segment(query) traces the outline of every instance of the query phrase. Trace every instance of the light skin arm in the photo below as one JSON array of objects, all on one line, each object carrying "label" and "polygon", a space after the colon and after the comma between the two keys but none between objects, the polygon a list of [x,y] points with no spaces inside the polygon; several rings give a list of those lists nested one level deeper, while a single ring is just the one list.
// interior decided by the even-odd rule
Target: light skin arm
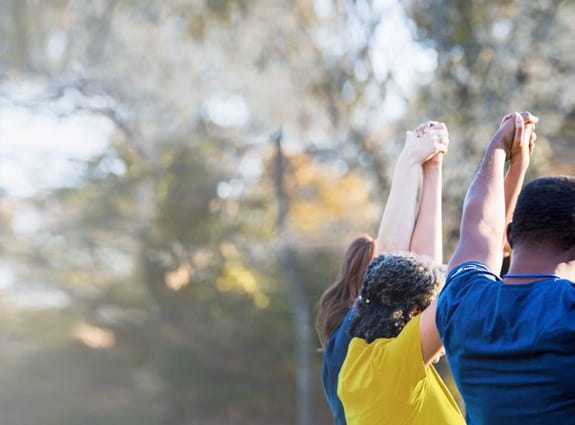
[{"label": "light skin arm", "polygon": [[[421,254],[431,256],[437,263],[442,263],[442,172],[443,154],[439,154],[423,165],[423,183],[421,197],[421,203],[412,240],[412,251]],[[422,312],[420,323],[420,335],[424,362],[427,366],[436,358],[442,349],[442,345],[435,322],[435,305],[434,303]]]},{"label": "light skin arm", "polygon": [[389,251],[403,250],[408,250],[415,219],[416,212],[418,179],[420,164],[414,157],[403,151],[397,161],[392,179],[390,191],[388,197],[380,224],[376,242],[376,256]]},{"label": "light skin arm", "polygon": [[[442,263],[442,232],[441,209],[441,195],[442,191],[441,178],[441,164],[430,164],[424,170],[424,179],[422,193],[422,201],[418,221],[423,227],[422,231],[418,235],[417,228],[414,237],[414,243],[416,239],[416,235],[420,236],[423,248],[421,253],[432,256],[438,263]],[[442,349],[442,345],[438,331],[435,322],[435,302],[434,302],[423,311],[421,316],[419,328],[422,348],[422,354],[425,365],[429,365],[437,357]],[[428,190],[426,199],[426,182]],[[431,210],[426,213],[426,207]]]},{"label": "light skin arm", "polygon": [[[406,143],[395,170],[390,193],[379,230],[376,253],[380,254],[387,251],[400,250],[410,250],[441,259],[442,243],[441,233],[442,229],[441,220],[441,182],[442,158],[447,149],[448,136],[447,130],[442,123],[439,129],[434,129],[434,123],[427,123],[417,128],[414,133],[408,133]],[[417,187],[420,169],[423,163],[423,183],[420,207],[416,224],[414,224],[416,212],[417,194]],[[429,127],[425,131],[424,126]]]},{"label": "light skin arm", "polygon": [[415,132],[408,132],[404,148],[396,164],[390,191],[380,225],[376,242],[376,255],[392,251],[406,251],[410,249],[416,215],[417,203],[417,190],[421,164],[433,156],[440,150],[444,149],[443,145],[430,139],[419,139]]},{"label": "light skin arm", "polygon": [[442,172],[443,154],[438,154],[433,158],[422,165],[423,177],[420,206],[411,242],[410,251],[431,257],[438,263],[442,263]]}]

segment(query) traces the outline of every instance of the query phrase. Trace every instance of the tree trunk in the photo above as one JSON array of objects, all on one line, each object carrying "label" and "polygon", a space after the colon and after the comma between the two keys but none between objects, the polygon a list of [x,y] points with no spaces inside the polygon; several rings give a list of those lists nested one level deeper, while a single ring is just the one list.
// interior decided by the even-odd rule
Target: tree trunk
[{"label": "tree trunk", "polygon": [[283,153],[281,144],[282,134],[280,129],[273,137],[276,149],[274,177],[275,183],[276,199],[278,206],[277,234],[278,238],[278,256],[281,274],[286,285],[293,317],[294,332],[296,340],[296,351],[297,371],[296,378],[297,400],[296,410],[297,416],[296,425],[312,425],[313,421],[312,403],[313,373],[312,375],[313,334],[311,324],[312,320],[310,308],[299,268],[299,262],[295,251],[287,238],[286,223],[289,211],[284,182],[284,166]]}]

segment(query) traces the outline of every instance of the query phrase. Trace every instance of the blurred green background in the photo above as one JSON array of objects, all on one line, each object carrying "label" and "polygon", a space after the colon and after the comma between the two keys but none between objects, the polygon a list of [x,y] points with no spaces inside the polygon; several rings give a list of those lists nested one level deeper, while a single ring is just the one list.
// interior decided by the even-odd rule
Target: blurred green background
[{"label": "blurred green background", "polygon": [[[323,290],[335,279],[345,246],[359,233],[375,234],[405,130],[429,118],[446,122],[452,141],[444,166],[444,220],[446,260],[456,242],[462,197],[485,144],[505,112],[528,109],[541,118],[530,175],[573,174],[575,129],[575,2],[552,0],[495,1],[437,0],[0,0],[0,390],[1,425],[240,425],[329,424],[331,419],[318,382],[321,357],[312,326],[314,306]],[[444,362],[440,370],[451,383]]]}]

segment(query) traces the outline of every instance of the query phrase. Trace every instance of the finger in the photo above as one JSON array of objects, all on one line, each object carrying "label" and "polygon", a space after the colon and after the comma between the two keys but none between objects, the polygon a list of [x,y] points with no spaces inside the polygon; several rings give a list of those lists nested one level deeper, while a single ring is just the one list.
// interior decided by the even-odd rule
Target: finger
[{"label": "finger", "polygon": [[533,133],[533,125],[531,124],[524,124],[525,126],[525,130],[523,134],[523,138],[521,140],[522,146],[521,144],[521,149],[527,148],[527,149],[531,150],[531,137]]},{"label": "finger", "polygon": [[514,113],[515,129],[514,137],[513,141],[513,145],[519,144],[520,146],[524,136],[525,126],[523,119],[523,117],[518,113]]},{"label": "finger", "polygon": [[434,127],[430,128],[427,132],[431,134],[435,134],[448,135],[448,133],[447,129],[444,124],[436,124]]},{"label": "finger", "polygon": [[425,123],[423,123],[419,125],[414,129],[414,133],[419,137],[423,135],[425,131]]},{"label": "finger", "polygon": [[537,138],[537,136],[535,132],[534,131],[531,135],[530,141],[529,144],[529,150],[530,154],[533,154],[534,149],[535,145],[535,141]]},{"label": "finger", "polygon": [[437,143],[441,148],[446,149],[449,145],[448,141],[442,140],[441,140]]},{"label": "finger", "polygon": [[526,135],[528,135],[530,138],[531,136],[531,134],[535,132],[535,124],[528,122],[529,123],[525,123]]},{"label": "finger", "polygon": [[538,122],[539,120],[539,118],[535,116],[528,111],[525,111],[520,113],[525,122],[528,123],[532,123],[534,124]]},{"label": "finger", "polygon": [[501,121],[500,126],[501,126],[508,120],[513,116],[513,113],[512,113],[505,115]]},{"label": "finger", "polygon": [[449,135],[447,131],[445,130],[435,130],[435,135],[434,135],[436,138],[444,143],[448,144],[449,142]]},{"label": "finger", "polygon": [[447,130],[447,128],[445,124],[441,122],[434,122],[431,128],[431,129],[436,130]]},{"label": "finger", "polygon": [[447,134],[443,134],[439,132],[436,132],[428,137],[434,145],[440,144],[445,146],[449,143],[449,139]]},{"label": "finger", "polygon": [[428,127],[428,125],[429,121],[425,121],[421,123],[416,127],[416,129],[423,130],[427,127]]},{"label": "finger", "polygon": [[446,154],[448,151],[447,147],[445,146],[437,146],[436,149],[436,153]]}]

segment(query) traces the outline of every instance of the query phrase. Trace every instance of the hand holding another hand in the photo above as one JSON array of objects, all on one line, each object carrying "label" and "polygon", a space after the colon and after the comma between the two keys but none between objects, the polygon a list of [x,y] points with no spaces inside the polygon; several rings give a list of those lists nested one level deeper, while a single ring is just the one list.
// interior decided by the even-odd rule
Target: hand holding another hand
[{"label": "hand holding another hand", "polygon": [[412,131],[408,131],[406,135],[406,140],[404,150],[405,153],[410,156],[420,164],[428,162],[441,162],[442,155],[446,153],[449,141],[449,137],[446,124],[435,121],[428,121],[421,124]]},{"label": "hand holding another hand", "polygon": [[539,119],[528,112],[515,112],[504,117],[493,139],[501,143],[506,151],[508,159],[514,162],[518,160],[528,164],[530,155],[534,149],[534,143],[536,139],[535,126]]}]

